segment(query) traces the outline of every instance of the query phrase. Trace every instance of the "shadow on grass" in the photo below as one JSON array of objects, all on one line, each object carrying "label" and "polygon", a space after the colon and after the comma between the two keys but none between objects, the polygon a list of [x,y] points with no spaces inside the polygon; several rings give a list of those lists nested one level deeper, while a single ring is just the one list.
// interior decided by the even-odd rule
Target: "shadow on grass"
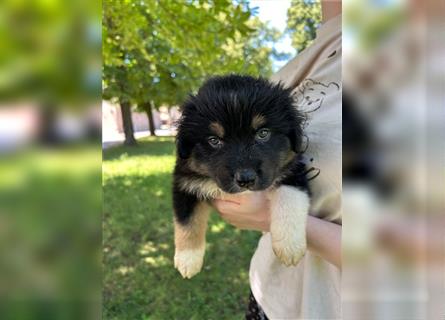
[{"label": "shadow on grass", "polygon": [[[189,280],[183,280],[173,266],[173,258],[174,252],[171,195],[171,174],[164,173],[146,175],[118,176],[107,178],[104,183],[104,253],[103,257],[104,271],[104,283],[103,298],[105,319],[236,319],[243,318],[248,291],[248,272],[249,262],[259,237],[259,233],[238,230],[224,223],[216,214],[212,214],[209,224],[207,238],[208,242],[206,256],[203,269],[200,274]],[[170,149],[173,143],[168,142]]]},{"label": "shadow on grass", "polygon": [[170,155],[175,155],[174,146],[175,137],[149,137],[139,140],[138,141],[138,145],[134,146],[126,146],[122,145],[108,148],[103,151],[103,161],[119,159],[123,154],[127,154],[128,156],[151,155],[149,156]]}]

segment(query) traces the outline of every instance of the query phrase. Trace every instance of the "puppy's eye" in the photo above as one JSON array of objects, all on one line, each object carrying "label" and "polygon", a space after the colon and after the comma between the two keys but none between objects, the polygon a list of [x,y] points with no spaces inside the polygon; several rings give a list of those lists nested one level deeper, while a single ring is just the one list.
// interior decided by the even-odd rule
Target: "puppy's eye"
[{"label": "puppy's eye", "polygon": [[263,129],[258,130],[256,134],[255,138],[260,141],[264,141],[268,140],[271,134],[270,130],[266,128],[261,128]]},{"label": "puppy's eye", "polygon": [[222,143],[222,142],[218,137],[214,136],[210,136],[207,140],[209,144],[213,147],[217,147],[221,145]]}]

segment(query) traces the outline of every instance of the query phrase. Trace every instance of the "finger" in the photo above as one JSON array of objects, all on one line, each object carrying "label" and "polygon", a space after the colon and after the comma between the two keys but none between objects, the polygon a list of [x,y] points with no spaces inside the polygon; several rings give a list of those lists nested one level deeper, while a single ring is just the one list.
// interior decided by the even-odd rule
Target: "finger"
[{"label": "finger", "polygon": [[216,209],[222,213],[227,213],[231,212],[235,213],[239,211],[239,204],[231,201],[222,200],[216,199],[218,200],[214,200],[213,203]]},{"label": "finger", "polygon": [[239,198],[234,199],[236,198],[227,199],[225,198],[222,198],[218,200],[222,201],[235,204],[240,205],[242,201],[241,202]]},{"label": "finger", "polygon": [[243,199],[243,194],[224,194],[219,198],[217,199],[231,202],[239,204],[242,203]]}]

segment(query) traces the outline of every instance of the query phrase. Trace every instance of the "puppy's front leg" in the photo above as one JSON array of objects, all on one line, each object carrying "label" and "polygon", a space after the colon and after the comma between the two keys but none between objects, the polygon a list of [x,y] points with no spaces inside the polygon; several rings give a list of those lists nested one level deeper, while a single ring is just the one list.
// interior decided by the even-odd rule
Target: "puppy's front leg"
[{"label": "puppy's front leg", "polygon": [[271,192],[271,222],[270,229],[272,240],[272,247],[275,254],[285,266],[296,265],[303,256],[306,250],[306,223],[310,202],[308,194],[294,187],[283,185]]},{"label": "puppy's front leg", "polygon": [[174,194],[175,220],[174,218],[175,234],[175,251],[174,262],[175,266],[184,278],[191,278],[201,270],[205,252],[205,237],[207,226],[207,222],[210,210],[209,204],[199,201],[193,196],[177,191]]}]

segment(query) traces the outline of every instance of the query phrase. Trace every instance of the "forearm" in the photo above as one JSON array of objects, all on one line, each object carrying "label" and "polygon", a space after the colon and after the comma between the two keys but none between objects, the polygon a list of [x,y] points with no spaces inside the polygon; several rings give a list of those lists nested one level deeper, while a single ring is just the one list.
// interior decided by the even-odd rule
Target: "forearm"
[{"label": "forearm", "polygon": [[327,261],[341,269],[341,234],[342,230],[341,226],[312,216],[308,216],[306,229],[307,235],[307,245],[309,250]]}]

